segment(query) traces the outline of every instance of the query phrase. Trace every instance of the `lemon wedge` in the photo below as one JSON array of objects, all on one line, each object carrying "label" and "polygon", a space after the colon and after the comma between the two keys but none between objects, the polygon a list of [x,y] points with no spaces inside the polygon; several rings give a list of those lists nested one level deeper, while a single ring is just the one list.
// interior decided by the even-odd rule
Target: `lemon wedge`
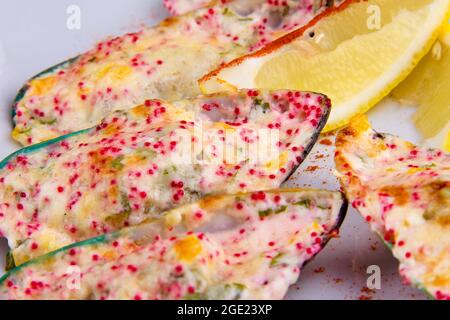
[{"label": "lemon wedge", "polygon": [[449,11],[438,40],[433,47],[407,79],[400,84],[391,94],[401,102],[411,103],[419,106],[414,120],[417,127],[425,139],[425,145],[434,148],[440,148],[450,153],[450,11]]},{"label": "lemon wedge", "polygon": [[332,98],[333,108],[325,131],[331,131],[347,124],[353,116],[366,112],[388,94],[411,73],[414,68],[429,51],[437,39],[449,5],[450,0],[370,0],[366,1],[354,0],[346,0],[336,7],[326,10],[305,26],[275,41],[259,51],[233,61],[203,77],[198,82],[203,93],[210,93],[239,88],[293,89],[320,92]]}]

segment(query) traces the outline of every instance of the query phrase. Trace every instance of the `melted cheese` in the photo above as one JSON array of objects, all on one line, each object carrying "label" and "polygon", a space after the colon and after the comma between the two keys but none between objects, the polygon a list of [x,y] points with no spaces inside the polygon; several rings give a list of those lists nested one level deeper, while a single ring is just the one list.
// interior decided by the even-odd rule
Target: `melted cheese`
[{"label": "melted cheese", "polygon": [[[344,197],[338,192],[293,189],[214,197],[165,213],[163,217],[137,227],[125,229],[117,233],[76,245],[40,258],[10,273],[0,280],[0,299],[282,299],[290,285],[296,282],[302,266],[319,252],[342,222],[345,205]],[[164,217],[182,214],[181,218],[174,226],[166,226]],[[215,203],[214,208],[204,209],[204,203]]]},{"label": "melted cheese", "polygon": [[113,110],[127,110],[151,98],[159,98],[171,101],[199,96],[200,92],[196,81],[210,71],[231,60],[256,49],[313,18],[312,8],[303,6],[302,1],[288,1],[284,4],[270,4],[266,1],[251,2],[240,0],[227,4],[219,4],[214,7],[201,9],[180,17],[172,18],[163,22],[159,26],[146,28],[136,33],[126,35],[104,41],[72,62],[34,79],[27,84],[29,88],[15,106],[15,128],[12,137],[24,145],[29,145],[96,125]]},{"label": "melted cheese", "polygon": [[366,118],[358,118],[350,126],[339,133],[336,142],[337,147],[336,164],[342,184],[349,198],[374,229],[392,248],[394,254],[400,261],[400,272],[408,282],[424,289],[438,299],[450,299],[450,156],[439,150],[424,149],[390,135],[380,135],[371,129]]}]

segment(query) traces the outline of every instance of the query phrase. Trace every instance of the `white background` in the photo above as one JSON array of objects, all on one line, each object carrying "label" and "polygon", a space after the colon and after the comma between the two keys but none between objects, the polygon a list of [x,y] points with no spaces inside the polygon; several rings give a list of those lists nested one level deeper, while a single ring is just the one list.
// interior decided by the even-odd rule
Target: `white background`
[{"label": "white background", "polygon": [[[162,0],[40,0],[2,1],[0,8],[0,158],[4,157],[20,147],[10,139],[11,124],[10,113],[10,105],[17,91],[27,79],[42,70],[85,51],[106,36],[117,35],[137,30],[145,24],[155,24],[167,15],[162,5]],[[341,238],[332,241],[322,253],[302,271],[298,284],[292,287],[287,297],[289,299],[359,299],[362,295],[377,299],[424,299],[425,295],[417,290],[404,285],[398,274],[398,264],[389,251],[369,229],[362,218],[351,208],[341,230]],[[388,98],[370,112],[370,119],[377,130],[396,134],[415,143],[421,142],[410,120],[414,109],[410,107],[400,107]],[[297,172],[288,184],[292,186],[306,186],[336,190],[340,187],[333,175],[332,156],[332,148],[318,144],[302,168],[307,168],[312,165],[320,167],[313,172]],[[365,272],[370,265],[378,265],[381,269],[381,289],[366,293],[364,289],[369,275]],[[66,12],[68,5],[77,4],[81,9],[81,30],[68,30],[66,26],[68,16]],[[0,265],[4,265],[4,258],[7,248],[6,241],[0,239]],[[326,157],[317,159],[322,154]]]}]

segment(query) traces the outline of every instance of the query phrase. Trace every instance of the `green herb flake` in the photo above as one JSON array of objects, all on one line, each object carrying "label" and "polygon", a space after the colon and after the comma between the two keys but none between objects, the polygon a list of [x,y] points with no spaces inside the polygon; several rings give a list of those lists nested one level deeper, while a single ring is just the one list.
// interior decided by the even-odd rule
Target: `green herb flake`
[{"label": "green herb flake", "polygon": [[192,293],[194,294],[189,294],[185,296],[184,295],[184,300],[190,300],[194,301],[199,300],[207,300],[207,296],[205,294],[199,293]]},{"label": "green herb flake", "polygon": [[253,103],[257,106],[261,106],[262,102],[262,99],[258,98],[255,98],[253,101]]},{"label": "green herb flake", "polygon": [[262,107],[264,113],[265,113],[269,110],[271,109],[270,106],[271,105],[267,102],[264,102],[261,107]]},{"label": "green herb flake", "polygon": [[125,213],[130,214],[132,210],[131,207],[128,196],[125,192],[122,192],[121,195],[121,204],[123,208],[122,214],[123,213]]},{"label": "green herb flake", "polygon": [[157,155],[157,154],[154,150],[145,148],[139,148],[136,152],[137,155],[142,158],[146,160],[148,159],[152,159],[156,157]]}]

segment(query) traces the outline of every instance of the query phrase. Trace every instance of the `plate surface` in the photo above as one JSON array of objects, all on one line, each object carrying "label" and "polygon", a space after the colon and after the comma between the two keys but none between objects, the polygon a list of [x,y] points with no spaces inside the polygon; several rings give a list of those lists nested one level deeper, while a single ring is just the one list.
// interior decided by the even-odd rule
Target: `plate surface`
[{"label": "plate surface", "polygon": [[[50,66],[74,56],[90,48],[98,41],[110,35],[117,35],[137,30],[145,24],[155,24],[167,15],[161,0],[131,0],[125,1],[93,0],[43,0],[39,1],[27,0],[15,0],[2,3],[0,14],[0,159],[20,148],[10,137],[11,126],[10,107],[16,92],[29,77]],[[371,231],[354,209],[350,209],[342,228],[340,238],[333,240],[321,254],[303,270],[298,283],[292,287],[286,298],[291,299],[426,299],[425,295],[420,291],[403,284],[397,270],[398,264],[389,251]],[[333,174],[333,147],[327,145],[334,137],[323,137],[313,150],[308,159],[291,179],[287,185],[314,187],[335,190],[339,189],[339,184]],[[396,134],[414,143],[420,143],[420,137],[411,122],[411,117],[414,111],[413,107],[400,106],[388,98],[370,112],[369,116],[373,125],[378,131]],[[79,7],[81,15],[81,28],[72,30],[67,27],[68,9],[72,4]],[[366,287],[371,281],[372,270],[379,271],[381,276],[380,288],[371,290]],[[0,240],[0,276],[3,272],[4,258],[7,249],[6,240]]]}]

